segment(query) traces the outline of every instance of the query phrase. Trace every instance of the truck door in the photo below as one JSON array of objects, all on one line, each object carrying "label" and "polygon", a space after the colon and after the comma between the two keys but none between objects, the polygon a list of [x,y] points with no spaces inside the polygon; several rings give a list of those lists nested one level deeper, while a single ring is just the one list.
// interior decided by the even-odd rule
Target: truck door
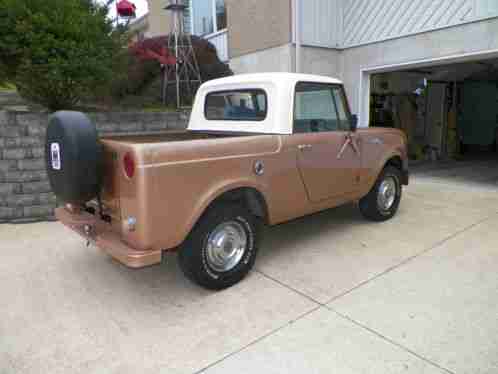
[{"label": "truck door", "polygon": [[355,136],[351,131],[351,117],[342,85],[300,82],[296,85],[294,109],[294,139],[293,143],[297,144],[297,156],[298,166],[309,197],[310,201],[317,202],[347,194],[358,189],[361,163],[360,150]]}]

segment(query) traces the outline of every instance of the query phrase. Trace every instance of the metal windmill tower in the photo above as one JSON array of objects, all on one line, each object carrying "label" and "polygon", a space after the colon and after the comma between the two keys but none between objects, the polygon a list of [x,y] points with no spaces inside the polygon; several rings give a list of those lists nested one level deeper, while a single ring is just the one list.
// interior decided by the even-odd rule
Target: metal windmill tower
[{"label": "metal windmill tower", "polygon": [[197,89],[202,82],[199,67],[192,43],[191,35],[184,30],[184,14],[187,7],[182,0],[170,0],[170,3],[164,8],[172,13],[172,21],[173,29],[168,38],[167,45],[168,51],[171,56],[175,56],[176,64],[165,65],[164,70],[163,99],[165,105],[169,86],[175,85],[176,90],[177,108],[182,108],[182,97],[187,97],[192,99]]}]

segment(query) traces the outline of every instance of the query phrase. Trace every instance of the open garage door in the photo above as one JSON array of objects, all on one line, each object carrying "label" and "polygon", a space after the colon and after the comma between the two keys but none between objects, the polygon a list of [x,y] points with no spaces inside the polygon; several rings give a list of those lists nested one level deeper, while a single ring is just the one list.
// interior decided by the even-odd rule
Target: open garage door
[{"label": "open garage door", "polygon": [[[492,182],[495,187],[498,180],[498,156],[497,149],[498,127],[498,59],[487,59],[461,63],[425,67],[417,66],[416,70],[407,68],[370,75],[370,127],[394,127],[403,130],[409,139],[409,154],[412,164],[421,163],[426,170],[448,166],[460,168],[469,167],[467,177],[474,180],[486,180]],[[464,175],[453,170],[448,174],[457,177]]]},{"label": "open garage door", "polygon": [[498,122],[498,60],[479,60],[465,63],[395,71],[371,75],[370,126],[393,127],[402,129],[410,139],[410,155],[412,159],[440,159],[455,158],[467,152],[475,153],[496,150]]}]

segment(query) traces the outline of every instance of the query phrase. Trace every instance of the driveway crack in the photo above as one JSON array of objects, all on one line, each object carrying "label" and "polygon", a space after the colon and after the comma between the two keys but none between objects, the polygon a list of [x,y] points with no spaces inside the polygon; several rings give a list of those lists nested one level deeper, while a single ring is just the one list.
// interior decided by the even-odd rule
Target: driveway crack
[{"label": "driveway crack", "polygon": [[444,238],[427,248],[416,254],[405,259],[397,264],[390,267],[385,270],[347,290],[340,294],[335,296],[322,305],[326,305],[331,303],[347,295],[364,286],[393,271],[398,269],[407,264],[410,263],[419,257],[432,251],[440,247],[447,242],[472,229],[493,218],[497,215],[496,213],[478,221],[454,233]]},{"label": "driveway crack", "polygon": [[289,321],[285,324],[276,328],[269,332],[252,341],[240,348],[226,355],[212,363],[197,371],[193,374],[199,374],[203,373],[207,370],[219,364],[229,358],[236,355],[252,346],[269,337],[300,320],[324,307],[321,305],[317,305],[317,306],[293,319]]},{"label": "driveway crack", "polygon": [[371,333],[385,341],[397,347],[411,355],[425,362],[430,365],[435,367],[443,371],[448,374],[456,374],[456,372],[452,371],[425,357],[405,346],[392,339],[369,327],[353,319],[348,316],[341,313],[329,306],[324,306],[329,310],[334,313],[338,316],[350,322],[358,327],[363,329]]},{"label": "driveway crack", "polygon": [[322,306],[326,305],[303,292],[279,280],[265,273],[260,270],[254,270],[258,273],[264,277],[291,291],[301,296],[318,305]]}]

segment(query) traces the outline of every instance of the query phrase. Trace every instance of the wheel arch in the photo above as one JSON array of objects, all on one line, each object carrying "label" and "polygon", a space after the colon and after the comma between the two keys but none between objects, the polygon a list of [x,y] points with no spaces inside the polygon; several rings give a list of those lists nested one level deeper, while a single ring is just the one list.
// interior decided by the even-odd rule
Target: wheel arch
[{"label": "wheel arch", "polygon": [[184,233],[182,241],[186,238],[204,214],[213,206],[218,203],[225,201],[230,201],[234,202],[239,201],[243,203],[254,215],[258,217],[267,225],[270,221],[270,214],[268,200],[261,186],[246,182],[244,183],[243,182],[227,185],[217,188],[207,196],[203,198],[201,203],[197,207],[191,217]]},{"label": "wheel arch", "polygon": [[396,152],[391,154],[386,158],[378,172],[377,177],[378,179],[378,176],[386,166],[391,166],[397,168],[401,173],[402,181],[400,182],[404,185],[409,185],[409,180],[408,163],[407,159],[403,157],[401,152]]},{"label": "wheel arch", "polygon": [[408,175],[407,162],[403,160],[402,152],[394,151],[386,155],[378,164],[376,171],[373,175],[373,177],[370,181],[367,192],[373,187],[376,181],[379,177],[385,167],[390,165],[395,167],[399,169],[403,176],[403,182],[402,180],[403,185],[408,185]]},{"label": "wheel arch", "polygon": [[214,205],[225,201],[232,202],[241,202],[244,206],[248,208],[251,213],[264,221],[262,222],[268,223],[269,219],[268,207],[266,199],[262,192],[253,186],[247,187],[239,187],[230,189],[219,194],[213,199],[205,209],[203,213],[209,209]]},{"label": "wheel arch", "polygon": [[384,164],[384,168],[387,166],[392,166],[397,168],[401,171],[403,171],[403,161],[400,155],[393,155],[393,156],[386,160],[386,161]]}]

